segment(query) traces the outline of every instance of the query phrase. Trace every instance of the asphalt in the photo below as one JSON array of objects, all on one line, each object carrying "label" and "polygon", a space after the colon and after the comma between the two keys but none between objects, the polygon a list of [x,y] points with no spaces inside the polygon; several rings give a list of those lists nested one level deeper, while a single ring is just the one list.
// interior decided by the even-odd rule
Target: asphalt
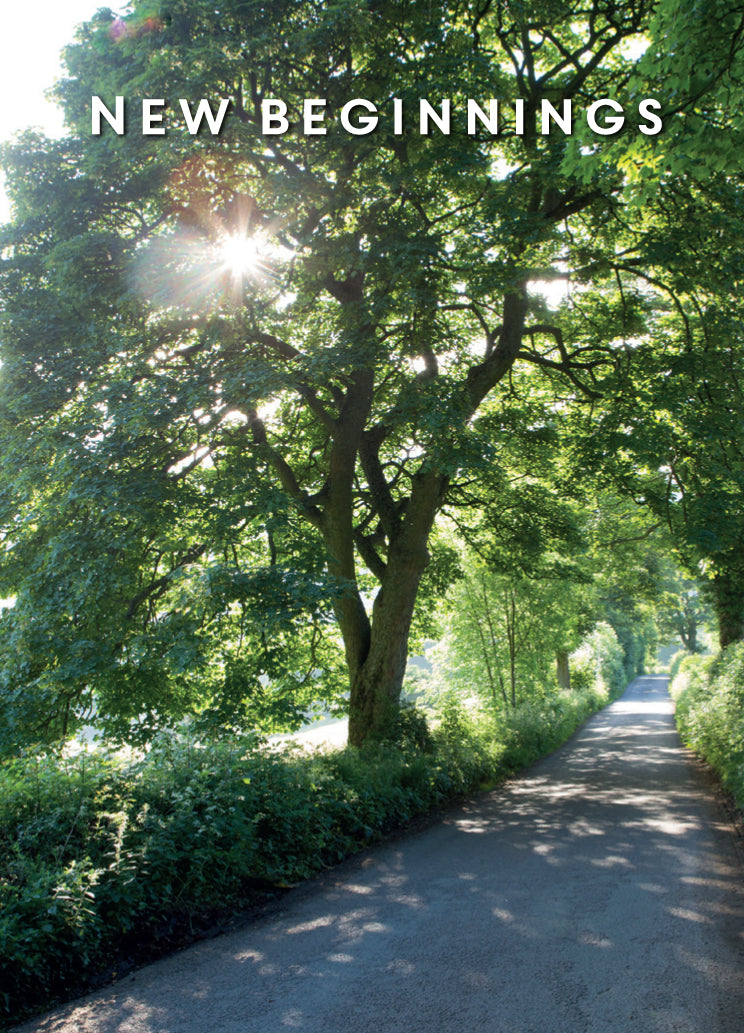
[{"label": "asphalt", "polygon": [[239,1033],[477,1033],[741,1033],[744,1029],[744,870],[736,836],[702,766],[680,745],[663,677],[637,678],[622,698],[592,719],[564,747],[495,791],[449,813],[430,826],[375,849],[289,893],[252,923],[136,972],[122,982],[19,1028],[26,1033]]}]

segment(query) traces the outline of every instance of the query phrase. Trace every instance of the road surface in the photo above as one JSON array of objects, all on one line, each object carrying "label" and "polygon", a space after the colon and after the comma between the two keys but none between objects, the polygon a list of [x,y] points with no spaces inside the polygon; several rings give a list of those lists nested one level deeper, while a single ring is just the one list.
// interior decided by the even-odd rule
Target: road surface
[{"label": "road surface", "polygon": [[744,1028],[744,908],[741,859],[731,827],[715,801],[704,772],[679,743],[663,677],[638,678],[621,699],[589,721],[567,745],[514,780],[415,833],[383,845],[286,895],[254,923],[140,970],[118,984],[21,1028],[45,1033],[312,1033],[686,1033],[741,1033]]}]

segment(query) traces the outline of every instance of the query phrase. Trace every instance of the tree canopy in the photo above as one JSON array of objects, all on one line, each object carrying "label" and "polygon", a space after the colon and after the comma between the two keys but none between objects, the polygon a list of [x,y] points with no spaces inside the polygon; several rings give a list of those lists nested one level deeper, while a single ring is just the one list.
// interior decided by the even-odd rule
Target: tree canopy
[{"label": "tree canopy", "polygon": [[[160,721],[196,711],[218,722],[243,721],[277,709],[289,721],[314,700],[349,694],[351,742],[381,731],[400,694],[416,600],[446,588],[456,559],[431,533],[438,512],[468,494],[493,497],[514,412],[507,400],[537,394],[541,414],[520,429],[541,437],[577,407],[588,420],[605,404],[608,427],[624,428],[642,355],[661,373],[669,351],[652,333],[643,352],[629,339],[650,317],[642,283],[664,282],[676,298],[697,273],[674,250],[688,228],[678,192],[700,195],[700,181],[720,169],[739,128],[708,148],[740,61],[741,11],[722,0],[705,6],[643,0],[491,4],[226,0],[218,9],[206,0],[140,1],[124,20],[101,10],[66,51],[67,76],[58,87],[70,134],[57,142],[30,133],[5,150],[4,165],[16,214],[2,233],[0,433],[2,437],[2,592],[17,599],[0,621],[9,734],[20,741],[62,734],[90,711],[123,735],[147,737]],[[616,136],[592,133],[583,113],[606,96],[623,106],[626,124]],[[366,99],[381,114],[374,132],[357,136],[341,123],[341,110],[353,98]],[[467,121],[467,100],[499,99],[500,132]],[[228,112],[218,133],[188,130],[202,97]],[[575,303],[559,316],[549,308],[539,284],[568,281],[576,287]],[[100,134],[90,132],[93,96],[114,113],[124,97],[126,133],[101,120]],[[263,101],[285,104],[287,132],[265,134]],[[640,98],[658,98],[665,130],[647,136]],[[150,98],[164,118],[161,136],[141,132],[141,102]],[[570,136],[553,120],[542,133],[544,104],[563,116],[570,101],[575,123]],[[419,120],[421,99],[434,111],[426,133]],[[437,124],[450,100],[450,132]]]}]

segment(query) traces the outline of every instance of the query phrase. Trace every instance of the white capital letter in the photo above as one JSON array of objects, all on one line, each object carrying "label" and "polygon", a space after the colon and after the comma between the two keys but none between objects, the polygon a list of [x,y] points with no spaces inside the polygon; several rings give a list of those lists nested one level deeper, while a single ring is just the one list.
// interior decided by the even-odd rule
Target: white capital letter
[{"label": "white capital letter", "polygon": [[570,135],[572,131],[572,105],[571,100],[564,100],[563,105],[563,111],[562,116],[550,102],[543,99],[541,106],[541,135],[548,135],[550,132],[550,121],[553,120],[558,124],[565,135]]},{"label": "white capital letter", "polygon": [[399,98],[394,98],[393,102],[394,118],[394,135],[402,135],[403,131],[403,101]]},{"label": "white capital letter", "polygon": [[124,135],[124,121],[125,117],[124,96],[116,96],[116,106],[115,115],[106,107],[99,96],[92,96],[92,116],[91,129],[92,135],[101,135],[101,114],[118,135]]},{"label": "white capital letter", "polygon": [[639,104],[639,114],[650,122],[650,126],[639,125],[640,132],[646,135],[656,135],[662,130],[663,126],[662,120],[657,116],[651,113],[650,109],[661,110],[662,106],[660,102],[651,98],[646,98]]},{"label": "white capital letter", "polygon": [[317,123],[321,123],[324,117],[324,110],[315,111],[316,108],[323,109],[326,105],[326,100],[318,98],[310,98],[303,101],[303,117],[304,123],[303,130],[305,135],[325,135],[327,130]]},{"label": "white capital letter", "polygon": [[147,98],[142,100],[142,131],[143,135],[165,135],[166,132],[165,127],[154,125],[163,121],[163,112],[153,112],[154,107],[165,107],[165,100],[161,99],[157,99]]},{"label": "white capital letter", "polygon": [[215,116],[207,99],[201,99],[196,110],[196,115],[193,117],[187,99],[178,99],[190,134],[194,135],[198,132],[202,119],[206,117],[212,135],[216,135],[220,132],[230,101],[226,99],[222,99],[216,116]]},{"label": "white capital letter", "polygon": [[[606,136],[615,134],[623,127],[625,119],[624,118],[622,105],[615,101],[609,98],[603,98],[593,103],[587,110],[587,121],[590,129],[595,133]],[[600,126],[596,120],[597,112],[603,107],[607,107],[620,113],[614,116],[607,116],[604,120],[604,125]]]},{"label": "white capital letter", "polygon": [[498,100],[494,99],[489,99],[489,114],[487,115],[479,105],[473,99],[468,99],[468,108],[467,106],[468,118],[467,129],[468,135],[475,135],[477,128],[476,118],[485,126],[491,135],[498,135]]},{"label": "white capital letter", "polygon": [[523,99],[517,99],[515,102],[515,131],[516,135],[524,135],[524,105],[525,103]]},{"label": "white capital letter", "polygon": [[[341,109],[340,118],[343,128],[352,135],[367,135],[375,129],[379,120],[376,106],[367,99],[357,98],[346,103]],[[359,116],[356,126],[351,123],[349,118],[350,112],[355,108],[363,108],[371,114]]]},{"label": "white capital letter", "polygon": [[264,99],[261,104],[262,114],[262,135],[281,135],[287,132],[289,128],[289,123],[286,117],[287,109],[286,103],[279,99]]},{"label": "white capital letter", "polygon": [[450,131],[450,113],[451,103],[448,99],[441,102],[441,113],[438,113],[428,101],[421,98],[419,102],[420,110],[420,131],[421,135],[428,135],[429,131],[429,121],[433,120],[441,132],[445,135],[449,135]]}]

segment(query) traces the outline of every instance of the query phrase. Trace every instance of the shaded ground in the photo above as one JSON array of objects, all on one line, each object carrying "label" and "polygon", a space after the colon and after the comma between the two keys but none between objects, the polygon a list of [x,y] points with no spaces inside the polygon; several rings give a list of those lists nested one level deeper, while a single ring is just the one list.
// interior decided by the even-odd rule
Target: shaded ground
[{"label": "shaded ground", "polygon": [[566,746],[505,786],[410,837],[382,846],[285,896],[252,925],[164,960],[93,996],[18,1029],[48,1033],[271,1033],[285,1029],[314,1033],[436,1033],[483,1031],[487,1033],[740,1033],[744,1025],[744,905],[741,862],[732,833],[699,767],[678,743],[664,677],[638,678],[620,700],[593,718]]}]

